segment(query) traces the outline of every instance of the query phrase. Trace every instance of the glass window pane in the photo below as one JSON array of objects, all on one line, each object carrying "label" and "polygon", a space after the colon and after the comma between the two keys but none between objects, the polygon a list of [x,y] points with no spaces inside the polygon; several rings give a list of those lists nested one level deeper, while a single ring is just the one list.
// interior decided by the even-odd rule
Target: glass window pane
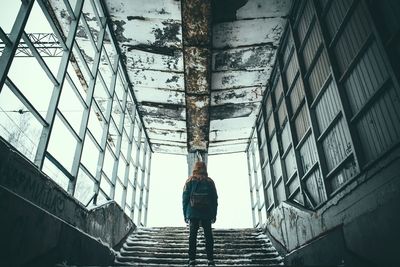
[{"label": "glass window pane", "polygon": [[136,188],[135,204],[139,207],[140,201],[140,195],[141,189],[140,191],[140,186],[139,184]]},{"label": "glass window pane", "polygon": [[138,214],[139,212],[137,207],[135,206],[134,208],[133,221],[136,226],[138,224],[137,219],[138,221]]},{"label": "glass window pane", "polygon": [[131,203],[133,199],[133,185],[130,183],[128,183],[127,190],[127,194],[126,201],[127,205],[131,205]]},{"label": "glass window pane", "polygon": [[138,143],[140,143],[140,135],[141,133],[138,119],[135,119],[134,137],[135,141]]},{"label": "glass window pane", "polygon": [[10,33],[16,19],[19,10],[21,5],[21,1],[8,1],[2,0],[1,6],[0,17],[0,26],[3,30],[6,33]]},{"label": "glass window pane", "polygon": [[107,146],[106,150],[105,148],[105,153],[103,166],[103,170],[106,175],[112,180],[113,178],[113,174],[112,176],[113,170],[115,159],[110,150],[109,146]]},{"label": "glass window pane", "polygon": [[[57,74],[59,66],[61,61],[63,50],[56,43],[60,41],[54,34],[53,30],[36,0],[30,13],[29,18],[25,27],[25,31],[28,35],[29,38],[36,48],[44,61],[45,61],[54,76]],[[23,40],[20,41],[23,43]]]},{"label": "glass window pane", "polygon": [[136,167],[137,166],[137,162],[138,148],[136,143],[132,143],[132,148],[131,159],[132,165]]},{"label": "glass window pane", "polygon": [[116,153],[116,149],[118,142],[119,132],[118,132],[115,124],[113,120],[111,118],[110,123],[108,135],[107,142],[110,147],[112,150],[115,155]]},{"label": "glass window pane", "polygon": [[125,174],[127,165],[126,162],[123,157],[121,157],[119,158],[118,169],[118,176],[121,181],[124,181],[125,179]]},{"label": "glass window pane", "polygon": [[109,92],[112,93],[113,88],[111,88],[111,86],[113,75],[113,71],[111,67],[108,62],[108,54],[106,54],[106,50],[103,48],[100,60],[99,66],[99,70],[103,78]]},{"label": "glass window pane", "polygon": [[[125,91],[126,91],[122,81],[121,78],[120,72],[118,72],[117,76],[115,89],[115,93],[120,100],[122,101],[124,99],[124,95]],[[121,106],[122,104],[121,102]]]},{"label": "glass window pane", "polygon": [[72,88],[70,83],[66,80],[63,87],[58,108],[71,125],[74,128],[75,132],[79,133],[81,121],[82,121],[82,116],[84,109],[80,101],[75,93],[73,88]]},{"label": "glass window pane", "polygon": [[[67,75],[70,77],[73,84],[71,86],[75,85],[83,99],[86,100],[88,85],[85,80],[81,78],[83,75],[80,70],[78,65],[73,61],[71,60],[68,65],[67,71]],[[67,81],[66,79],[65,83]]]},{"label": "glass window pane", "polygon": [[86,205],[93,196],[94,194],[94,181],[81,169],[80,169],[78,174],[75,191],[74,195],[76,199],[77,199],[84,205]]},{"label": "glass window pane", "polygon": [[117,95],[114,95],[114,99],[113,103],[112,112],[111,114],[115,122],[118,129],[121,130],[120,128],[122,117],[123,119],[123,112],[122,108],[120,104],[120,102],[116,96]]},{"label": "glass window pane", "polygon": [[103,118],[99,112],[94,108],[94,104],[92,107],[89,115],[88,128],[98,143],[100,144],[101,142],[102,137],[103,133],[103,127],[104,123]]},{"label": "glass window pane", "polygon": [[89,85],[91,80],[92,75],[91,77],[90,71],[86,66],[81,60],[79,54],[80,47],[75,43],[74,42],[73,50],[73,54],[70,59],[71,65],[68,70],[72,78],[74,72],[75,74],[80,81],[81,84],[85,84],[87,86]]},{"label": "glass window pane", "polygon": [[98,75],[96,80],[96,84],[94,92],[94,98],[98,105],[100,110],[103,114],[105,114],[109,103],[111,99],[109,94],[101,81],[100,75]]},{"label": "glass window pane", "polygon": [[81,162],[94,177],[95,177],[97,172],[98,166],[99,155],[99,151],[97,146],[89,136],[87,133],[85,140],[82,153]]},{"label": "glass window pane", "polygon": [[45,117],[49,106],[50,101],[54,86],[42,68],[34,57],[15,57],[13,61],[8,74],[10,78],[18,88],[21,92],[31,103],[42,116]]},{"label": "glass window pane", "polygon": [[25,156],[32,161],[34,160],[42,129],[42,125],[37,120],[27,109],[11,91],[5,83],[0,94],[0,136],[1,136],[18,150]]},{"label": "glass window pane", "polygon": [[111,196],[111,193],[112,187],[111,183],[105,175],[103,174],[101,178],[100,187],[103,190],[107,196]]},{"label": "glass window pane", "polygon": [[97,199],[97,206],[103,205],[104,204],[108,202],[109,201],[106,196],[107,195],[105,195],[100,191],[98,196]]},{"label": "glass window pane", "polygon": [[124,157],[127,158],[129,145],[129,140],[127,135],[125,131],[124,129],[121,142],[121,152]]},{"label": "glass window pane", "polygon": [[122,199],[124,188],[122,184],[117,180],[115,188],[115,195],[114,199],[121,207],[122,205]]},{"label": "glass window pane", "polygon": [[101,25],[96,16],[94,11],[95,9],[96,8],[92,6],[92,3],[95,1],[84,1],[84,4],[82,8],[82,14],[86,20],[89,27],[90,32],[96,42],[98,39],[98,34],[100,30],[100,27]]},{"label": "glass window pane", "polygon": [[130,217],[130,212],[131,214],[130,209],[130,208],[127,204],[124,209],[125,214],[129,217]]},{"label": "glass window pane", "polygon": [[45,173],[54,181],[59,185],[65,190],[67,190],[70,179],[58,168],[47,158],[45,158],[42,170]]},{"label": "glass window pane", "polygon": [[116,68],[115,64],[116,64],[117,57],[117,53],[115,49],[115,45],[113,42],[113,38],[112,40],[111,35],[108,27],[107,26],[104,38],[103,46],[109,57],[113,69],[115,70]]},{"label": "glass window pane", "polygon": [[133,123],[130,117],[126,111],[125,112],[124,125],[124,129],[130,141],[133,137],[131,135],[133,132],[132,133]]},{"label": "glass window pane", "polygon": [[76,148],[77,142],[76,140],[61,120],[56,116],[53,127],[48,146],[48,150],[52,155],[55,158],[64,166],[64,168],[70,171],[72,166]]},{"label": "glass window pane", "polygon": [[84,57],[84,59],[88,65],[90,70],[92,70],[92,66],[94,61],[95,53],[96,51],[89,38],[90,38],[91,33],[87,32],[85,27],[84,26],[84,18],[85,17],[81,16],[79,23],[78,29],[75,40],[78,44],[81,50]]}]

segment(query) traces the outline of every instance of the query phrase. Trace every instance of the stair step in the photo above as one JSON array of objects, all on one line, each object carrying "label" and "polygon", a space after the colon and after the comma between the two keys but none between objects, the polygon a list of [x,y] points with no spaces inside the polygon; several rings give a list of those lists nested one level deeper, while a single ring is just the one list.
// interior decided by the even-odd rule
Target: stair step
[{"label": "stair step", "polygon": [[[147,257],[164,258],[183,258],[187,259],[189,253],[169,252],[171,253],[159,252],[144,252],[132,251],[128,251],[120,250],[120,257],[142,257],[149,258]],[[263,258],[268,257],[270,258],[279,257],[279,254],[276,252],[271,252],[265,253],[261,252],[251,253],[243,253],[237,250],[235,254],[227,254],[215,253],[214,256],[215,259],[239,259],[243,257],[250,258]],[[206,253],[197,253],[197,258],[206,258]]]},{"label": "stair step", "polygon": [[[121,265],[138,266],[187,266],[188,260],[188,245],[189,229],[186,227],[170,227],[158,228],[140,228],[135,232],[129,236],[116,257],[115,264]],[[214,245],[214,257],[217,265],[224,266],[282,266],[284,260],[279,255],[267,237],[258,229],[213,229]],[[200,229],[197,241],[197,266],[206,265],[205,244],[204,233]]]},{"label": "stair step", "polygon": [[[188,246],[179,248],[173,247],[168,248],[166,247],[143,246],[135,246],[129,247],[124,244],[123,248],[122,249],[128,252],[131,251],[154,252],[175,253],[173,252],[180,253],[187,253],[188,251]],[[233,248],[228,248],[214,247],[214,252],[215,254],[219,253],[232,254],[240,252],[241,253],[248,253],[253,252],[257,253],[259,252],[263,252],[267,253],[277,251],[271,246],[269,247],[247,248],[239,248],[241,249]],[[199,252],[200,251],[205,250],[204,245],[201,244],[197,246]]]},{"label": "stair step", "polygon": [[[170,248],[186,248],[188,247],[188,243],[163,243],[155,242],[137,243],[133,243],[127,240],[126,245],[128,247],[142,246],[147,247],[160,246]],[[214,242],[214,248],[228,248],[243,249],[241,248],[250,249],[254,249],[262,247],[268,248],[268,245],[261,244],[247,243],[218,243]],[[200,247],[205,244],[203,243],[198,243],[199,248]]]},{"label": "stair step", "polygon": [[[120,263],[130,264],[133,263],[140,263],[145,264],[146,267],[148,263],[159,264],[188,264],[188,258],[155,258],[133,257],[117,257],[117,261]],[[241,266],[247,264],[252,264],[267,265],[265,266],[272,265],[276,265],[282,262],[282,258],[266,258],[262,259],[244,258],[240,259],[216,259],[215,261],[216,265],[232,265],[232,264]],[[201,258],[196,260],[201,264],[206,264],[207,262],[206,258],[202,259]]]}]

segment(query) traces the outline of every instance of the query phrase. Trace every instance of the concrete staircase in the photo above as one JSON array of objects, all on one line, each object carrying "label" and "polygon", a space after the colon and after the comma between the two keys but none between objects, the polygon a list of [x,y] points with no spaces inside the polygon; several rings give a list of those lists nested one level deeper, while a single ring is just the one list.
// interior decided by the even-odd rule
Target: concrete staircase
[{"label": "concrete staircase", "polygon": [[[130,235],[118,254],[115,261],[115,265],[144,266],[188,266],[188,237],[189,233],[188,228],[180,228],[166,227],[164,228],[140,228],[131,235]],[[216,266],[270,266],[283,265],[283,260],[272,245],[269,239],[258,229],[214,229],[214,255]],[[205,252],[205,242],[202,230],[200,227],[198,238],[197,255],[197,266],[206,266],[207,262]]]}]

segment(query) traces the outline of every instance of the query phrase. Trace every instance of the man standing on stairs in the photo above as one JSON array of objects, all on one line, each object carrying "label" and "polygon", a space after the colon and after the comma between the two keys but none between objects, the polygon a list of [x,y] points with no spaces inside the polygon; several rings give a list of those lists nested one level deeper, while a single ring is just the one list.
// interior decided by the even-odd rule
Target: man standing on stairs
[{"label": "man standing on stairs", "polygon": [[183,212],[186,224],[188,222],[190,226],[189,243],[189,266],[195,266],[197,235],[200,225],[203,227],[206,244],[206,252],[209,266],[215,266],[213,258],[213,249],[214,243],[211,225],[216,221],[217,207],[218,203],[217,201],[218,197],[215,185],[212,179],[208,177],[206,165],[204,162],[199,161],[195,163],[193,170],[193,175],[188,178],[184,187],[182,200],[183,204]]}]

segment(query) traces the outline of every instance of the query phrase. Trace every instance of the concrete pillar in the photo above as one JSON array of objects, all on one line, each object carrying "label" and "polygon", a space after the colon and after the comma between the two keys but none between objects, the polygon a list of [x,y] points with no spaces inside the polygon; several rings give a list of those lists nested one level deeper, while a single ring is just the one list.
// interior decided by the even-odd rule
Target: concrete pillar
[{"label": "concrete pillar", "polygon": [[208,153],[205,151],[197,151],[195,152],[189,152],[187,156],[188,170],[188,176],[191,176],[192,174],[194,164],[198,161],[202,161],[206,163],[207,166],[208,160]]}]

